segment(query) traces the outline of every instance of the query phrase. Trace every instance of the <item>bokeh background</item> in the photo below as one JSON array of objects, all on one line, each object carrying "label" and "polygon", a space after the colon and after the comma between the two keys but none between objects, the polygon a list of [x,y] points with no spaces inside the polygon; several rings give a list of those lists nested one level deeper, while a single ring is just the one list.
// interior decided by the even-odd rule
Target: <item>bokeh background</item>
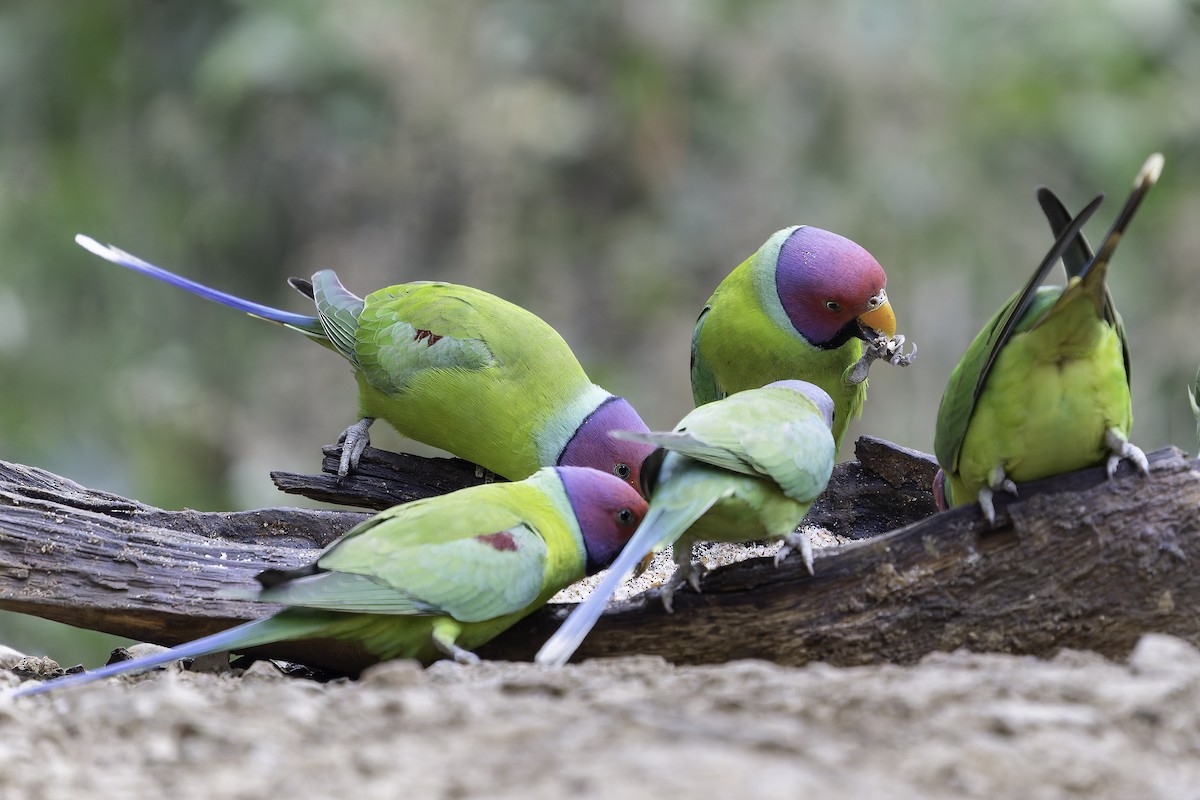
[{"label": "bokeh background", "polygon": [[[981,324],[1024,281],[1051,241],[1032,191],[1049,184],[1076,210],[1096,191],[1111,197],[1086,230],[1098,241],[1147,153],[1164,151],[1168,168],[1118,252],[1110,282],[1132,338],[1136,442],[1147,450],[1170,443],[1194,450],[1195,434],[1184,391],[1200,360],[1195,308],[1200,300],[1200,3],[1177,0],[1016,0],[1006,4],[701,0],[393,2],[389,0],[91,3],[9,2],[0,14],[0,456],[167,508],[236,509],[295,502],[273,490],[269,469],[316,470],[320,448],[355,418],[355,389],[346,364],[302,338],[104,263],[72,244],[80,230],[225,290],[297,311],[306,307],[283,279],[333,266],[359,294],[411,279],[439,279],[471,284],[526,306],[560,330],[598,383],[632,400],[652,427],[670,427],[690,406],[688,347],[694,316],[722,277],[779,227],[806,222],[845,234],[871,250],[886,268],[900,330],[921,346],[918,362],[906,371],[875,365],[869,403],[857,428],[929,452],[938,402],[948,373]],[[8,615],[0,619],[0,642],[74,663],[111,644]],[[372,432],[379,447],[404,446],[381,425]]]}]

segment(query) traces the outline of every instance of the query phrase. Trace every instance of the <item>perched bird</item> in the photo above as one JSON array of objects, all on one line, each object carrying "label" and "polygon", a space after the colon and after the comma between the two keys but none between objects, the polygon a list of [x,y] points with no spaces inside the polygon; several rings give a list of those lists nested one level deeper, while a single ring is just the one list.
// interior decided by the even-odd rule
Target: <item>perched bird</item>
[{"label": "perched bird", "polygon": [[834,403],[825,391],[808,382],[789,380],[733,394],[723,400],[696,407],[670,433],[622,434],[660,446],[644,467],[645,494],[652,499],[645,520],[593,593],[575,610],[535,656],[539,663],[563,665],[590,631],[617,587],[647,554],[671,544],[678,569],[662,590],[662,600],[669,611],[674,591],[686,581],[699,591],[699,571],[691,559],[693,542],[702,541],[750,541],[768,537],[784,539],[784,546],[775,557],[778,565],[791,549],[799,547],[810,574],[812,570],[812,550],[807,536],[796,530],[812,502],[825,490],[837,455],[832,433]]},{"label": "perched bird", "polygon": [[368,429],[376,418],[383,418],[405,436],[442,449],[511,480],[523,479],[542,466],[588,466],[618,475],[636,488],[641,461],[654,449],[641,443],[611,439],[610,430],[649,431],[631,404],[592,383],[562,337],[535,314],[488,293],[464,286],[438,282],[415,282],[393,286],[359,298],[344,288],[332,270],[317,271],[311,282],[293,278],[289,283],[315,302],[316,316],[295,314],[250,302],[185,279],[111,246],[79,234],[76,243],[104,259],[246,313],[294,329],[342,355],[353,366],[359,387],[359,420],[342,434],[344,445],[338,473],[344,475],[354,469],[369,440]]},{"label": "perched bird", "polygon": [[[940,405],[934,447],[942,471],[935,483],[948,506],[978,501],[988,521],[994,523],[993,492],[1003,489],[1015,494],[1015,483],[1080,469],[1105,461],[1110,478],[1120,460],[1129,459],[1144,473],[1149,473],[1145,454],[1127,440],[1132,422],[1128,348],[1122,324],[1105,282],[1109,259],[1147,191],[1157,180],[1163,165],[1162,155],[1153,154],[1139,172],[1132,193],[1095,257],[1079,230],[1103,199],[1097,196],[1073,221],[1052,192],[1044,188],[1037,193],[1057,241],[1025,286],[1003,306],[976,337],[953,372]],[[1066,287],[1040,286],[1061,256],[1069,278]]]},{"label": "perched bird", "polygon": [[256,600],[286,605],[283,612],[178,646],[161,653],[18,689],[13,696],[34,694],[157,666],[173,660],[297,639],[342,639],[355,641],[380,660],[404,657],[430,661],[446,655],[466,664],[479,661],[472,651],[541,606],[565,586],[608,565],[630,538],[647,511],[646,502],[630,485],[610,474],[584,467],[543,468],[524,481],[481,485],[395,507],[366,520],[327,548],[312,565],[292,571],[270,570],[259,575],[262,588],[253,595]]},{"label": "perched bird", "polygon": [[803,379],[823,388],[835,401],[833,436],[839,447],[849,422],[860,414],[866,393],[866,370],[871,360],[882,357],[897,365],[908,365],[916,353],[900,354],[903,337],[895,337],[896,320],[886,292],[886,274],[874,257],[854,241],[812,226],[794,226],[778,231],[723,280],[700,313],[693,332],[691,352],[691,383],[697,406],[778,380]]}]

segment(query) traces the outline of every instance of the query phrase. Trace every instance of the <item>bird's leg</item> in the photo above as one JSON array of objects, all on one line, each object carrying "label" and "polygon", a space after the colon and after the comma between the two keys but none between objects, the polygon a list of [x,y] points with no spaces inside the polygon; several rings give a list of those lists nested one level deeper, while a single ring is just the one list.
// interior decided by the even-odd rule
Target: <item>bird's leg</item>
[{"label": "bird's leg", "polygon": [[1145,475],[1149,476],[1149,467],[1147,458],[1142,450],[1128,441],[1126,437],[1117,428],[1109,427],[1105,433],[1105,442],[1110,452],[1106,465],[1107,478],[1112,479],[1121,460],[1129,460]]},{"label": "bird's leg", "polygon": [[910,353],[901,352],[907,338],[901,334],[896,334],[890,339],[881,335],[866,341],[861,358],[847,369],[843,374],[844,381],[852,386],[866,381],[871,363],[876,360],[883,360],[894,366],[905,367],[911,364],[915,359],[918,349],[914,341]]},{"label": "bird's leg", "polygon": [[645,555],[638,563],[635,567],[633,573],[633,578],[639,578],[651,565],[654,558],[655,554],[652,552]]},{"label": "bird's leg", "polygon": [[813,560],[813,551],[810,539],[802,528],[788,533],[781,537],[784,544],[774,556],[774,563],[777,568],[793,550],[798,549],[804,562],[807,571],[810,575],[814,575]]},{"label": "bird's leg", "polygon": [[494,473],[479,465],[475,465],[474,476],[479,479],[482,479],[484,484],[494,483],[498,476]]},{"label": "bird's leg", "polygon": [[456,644],[456,640],[461,632],[461,627],[459,623],[448,618],[441,618],[433,623],[432,639],[438,650],[451,657],[457,663],[467,665],[477,665],[482,661],[476,654]]},{"label": "bird's leg", "polygon": [[991,527],[995,527],[995,511],[992,497],[996,491],[1004,491],[1017,497],[1018,493],[1015,483],[1007,477],[1003,464],[998,464],[989,472],[989,486],[979,489],[978,503],[984,516]]},{"label": "bird's leg", "polygon": [[339,478],[344,478],[352,471],[357,469],[359,460],[366,448],[370,444],[369,429],[376,418],[370,417],[363,417],[359,421],[345,429],[339,437],[338,442],[342,447],[338,473]]},{"label": "bird's leg", "polygon": [[697,593],[701,593],[700,580],[702,572],[700,563],[692,560],[691,544],[684,546],[676,544],[673,550],[674,559],[677,566],[671,577],[666,580],[660,588],[660,599],[668,613],[673,613],[673,599],[675,592],[686,583],[692,587]]}]

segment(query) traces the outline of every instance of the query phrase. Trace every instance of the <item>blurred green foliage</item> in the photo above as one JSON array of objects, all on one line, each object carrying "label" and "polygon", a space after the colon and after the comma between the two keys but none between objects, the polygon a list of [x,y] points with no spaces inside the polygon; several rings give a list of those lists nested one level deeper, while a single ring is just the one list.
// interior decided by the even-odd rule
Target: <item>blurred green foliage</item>
[{"label": "blurred green foliage", "polygon": [[[224,509],[284,503],[267,478],[268,469],[312,470],[319,450],[355,417],[353,381],[345,364],[298,337],[105,264],[71,243],[79,230],[226,290],[300,311],[306,304],[282,280],[332,265],[358,293],[406,280],[435,278],[473,284],[533,309],[562,332],[598,382],[632,400],[652,426],[667,427],[690,408],[686,354],[694,315],[721,278],[780,226],[806,222],[847,234],[871,250],[886,268],[901,331],[920,344],[919,362],[907,371],[875,366],[868,409],[856,429],[929,451],[938,400],[950,369],[978,328],[1025,278],[1050,241],[1032,194],[1039,182],[1051,185],[1076,209],[1097,190],[1119,199],[1148,152],[1163,150],[1168,169],[1117,256],[1111,283],[1132,337],[1137,442],[1145,448],[1194,440],[1185,391],[1200,356],[1192,326],[1200,292],[1193,261],[1200,248],[1200,5],[1175,0],[983,4],[698,0],[393,2],[386,0],[215,2],[96,0],[86,3],[15,2],[0,6],[0,370],[0,455],[161,506]],[[1088,228],[1095,241],[1117,211],[1111,200]],[[380,446],[402,446],[378,428]],[[16,638],[4,620],[0,640]]]}]

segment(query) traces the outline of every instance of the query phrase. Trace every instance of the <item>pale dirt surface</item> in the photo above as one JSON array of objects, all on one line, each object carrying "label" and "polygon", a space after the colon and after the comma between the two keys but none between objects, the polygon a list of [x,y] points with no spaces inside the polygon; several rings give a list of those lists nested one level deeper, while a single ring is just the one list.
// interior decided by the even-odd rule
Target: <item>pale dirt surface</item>
[{"label": "pale dirt surface", "polygon": [[[7,798],[476,798],[1100,798],[1200,798],[1200,652],[1178,639],[1157,635],[1145,638],[1126,664],[1068,651],[1053,660],[959,653],[933,655],[917,666],[784,668],[751,660],[701,668],[677,668],[650,657],[593,661],[556,671],[525,664],[493,662],[470,668],[444,662],[424,670],[411,661],[376,666],[357,682],[316,683],[282,677],[260,662],[242,677],[163,671],[132,679],[118,679],[50,696],[0,701],[0,797]],[[0,687],[16,684],[13,674],[0,671]]]}]

